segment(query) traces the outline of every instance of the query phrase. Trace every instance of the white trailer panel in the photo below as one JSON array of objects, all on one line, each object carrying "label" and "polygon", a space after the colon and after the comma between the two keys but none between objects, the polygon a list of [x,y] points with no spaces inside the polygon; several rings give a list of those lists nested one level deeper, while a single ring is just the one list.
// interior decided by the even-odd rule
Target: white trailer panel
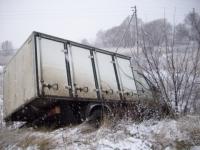
[{"label": "white trailer panel", "polygon": [[115,63],[112,61],[112,57],[113,56],[102,53],[97,52],[96,54],[97,58],[98,70],[100,81],[100,86],[103,98],[106,99],[116,100],[120,100],[119,92],[117,84],[116,76],[115,75],[113,63]]},{"label": "white trailer panel", "polygon": [[92,65],[90,51],[87,49],[82,48],[75,46],[70,46],[69,48],[71,56],[70,55],[72,62],[71,60],[72,73],[73,74],[71,74],[74,81],[73,80],[74,90],[74,95],[81,98],[91,98],[96,99],[97,97],[97,96],[94,77]]},{"label": "white trailer panel", "polygon": [[40,93],[41,91],[45,92],[40,94],[42,95],[43,94],[47,96],[57,96],[68,97],[69,95],[69,90],[65,87],[68,85],[67,78],[66,69],[66,65],[64,51],[64,43],[51,40],[43,38],[38,37],[37,40],[37,49],[39,69],[40,70],[39,79],[41,84],[40,85]]},{"label": "white trailer panel", "polygon": [[15,112],[18,108],[27,103],[36,96],[36,89],[35,68],[35,55],[33,49],[33,39],[31,36],[24,44],[19,50],[17,53],[11,60],[8,64],[5,69],[4,78],[4,106],[5,116],[7,116],[11,115],[11,113]]},{"label": "white trailer panel", "polygon": [[121,86],[124,98],[127,100],[136,100],[139,98],[137,98],[138,96],[136,87],[135,82],[135,81],[132,70],[130,62],[131,61],[126,59],[120,58],[118,57],[116,62],[117,62],[118,69],[120,81],[121,82]]}]

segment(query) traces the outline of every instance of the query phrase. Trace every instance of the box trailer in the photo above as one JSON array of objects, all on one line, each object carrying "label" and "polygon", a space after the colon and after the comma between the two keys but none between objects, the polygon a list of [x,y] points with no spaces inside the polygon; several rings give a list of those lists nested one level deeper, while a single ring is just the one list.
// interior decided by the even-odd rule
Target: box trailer
[{"label": "box trailer", "polygon": [[37,32],[33,32],[30,36],[6,66],[4,72],[4,88],[3,92],[4,110],[4,117],[6,121],[23,121],[32,122],[45,115],[50,116],[53,114],[63,114],[65,119],[71,119],[70,114],[76,114],[76,111],[79,111],[79,116],[85,118],[90,115],[95,109],[105,107],[109,109],[109,104],[126,103],[138,102],[139,100],[148,101],[152,100],[152,94],[150,86],[143,76],[137,72],[131,64],[131,58],[127,56],[86,45],[81,44],[68,40],[60,38]]}]

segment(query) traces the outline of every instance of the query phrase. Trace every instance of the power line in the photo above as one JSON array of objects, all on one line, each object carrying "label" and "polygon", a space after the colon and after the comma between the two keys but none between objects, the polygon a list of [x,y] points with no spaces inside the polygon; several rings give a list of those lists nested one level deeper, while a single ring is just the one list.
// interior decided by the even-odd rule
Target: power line
[{"label": "power line", "polygon": [[133,11],[133,14],[132,14],[128,24],[122,37],[118,44],[118,45],[115,52],[116,54],[118,52],[120,45],[125,36],[126,35],[131,23],[133,18],[135,15],[135,11]]}]

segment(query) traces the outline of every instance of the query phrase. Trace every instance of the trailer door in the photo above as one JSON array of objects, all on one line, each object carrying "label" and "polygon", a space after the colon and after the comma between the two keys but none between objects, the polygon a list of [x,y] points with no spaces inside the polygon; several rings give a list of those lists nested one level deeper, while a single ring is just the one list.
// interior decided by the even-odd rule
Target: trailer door
[{"label": "trailer door", "polygon": [[117,63],[119,75],[121,83],[124,99],[129,100],[136,100],[138,98],[135,82],[132,69],[130,64],[130,60],[121,58],[118,57],[117,59]]},{"label": "trailer door", "polygon": [[97,90],[95,86],[95,82],[92,65],[91,58],[90,50],[85,48],[77,47],[79,46],[70,45],[69,48],[71,56],[71,64],[72,70],[71,75],[72,73],[73,90],[73,94],[75,97],[82,98],[87,98],[96,99],[97,97]]},{"label": "trailer door", "polygon": [[65,88],[68,84],[67,79],[66,66],[64,48],[64,43],[48,39],[37,37],[38,61],[40,68],[39,66],[39,70],[40,88],[40,94],[43,94],[47,96],[55,96],[64,97],[69,96],[69,89]]},{"label": "trailer door", "polygon": [[113,64],[114,62],[112,60],[112,56],[110,55],[98,52],[96,54],[98,65],[98,70],[100,81],[101,90],[102,96],[104,99],[115,100],[120,100],[120,98],[118,88],[116,77]]}]

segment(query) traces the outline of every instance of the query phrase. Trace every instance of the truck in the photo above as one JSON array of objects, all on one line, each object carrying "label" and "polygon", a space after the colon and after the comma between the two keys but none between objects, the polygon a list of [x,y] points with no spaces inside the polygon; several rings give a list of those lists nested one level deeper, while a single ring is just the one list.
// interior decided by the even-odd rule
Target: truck
[{"label": "truck", "polygon": [[103,110],[109,113],[111,113],[115,108],[124,104],[134,104],[142,101],[145,102],[154,100],[151,86],[146,78],[142,74],[138,72],[131,62],[131,57],[117,53],[86,45],[38,32],[34,31],[11,59],[4,69],[4,83],[3,92],[4,114],[4,118],[6,122],[21,121],[33,124],[45,120],[50,123],[55,122],[51,119],[56,117],[59,123],[76,121],[80,122],[89,118],[99,117]]}]

